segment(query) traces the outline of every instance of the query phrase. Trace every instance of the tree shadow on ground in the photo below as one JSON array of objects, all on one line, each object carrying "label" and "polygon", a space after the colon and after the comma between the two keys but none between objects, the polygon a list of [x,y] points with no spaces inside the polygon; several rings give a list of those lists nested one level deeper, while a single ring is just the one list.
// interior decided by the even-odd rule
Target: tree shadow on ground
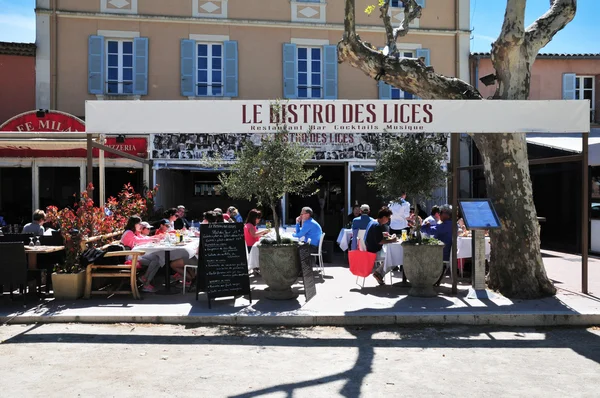
[{"label": "tree shadow on ground", "polygon": [[[245,327],[219,326],[216,335],[157,335],[153,334],[133,335],[76,333],[74,327],[67,333],[43,333],[43,327],[30,334],[36,328],[28,329],[6,340],[1,344],[41,344],[45,343],[78,344],[161,345],[214,345],[280,347],[327,348],[353,348],[357,350],[356,360],[349,369],[304,381],[276,384],[262,389],[231,396],[233,398],[249,398],[281,393],[291,397],[302,389],[340,381],[344,383],[339,392],[341,396],[349,398],[359,397],[366,378],[372,373],[376,349],[401,349],[405,348],[438,349],[521,349],[538,350],[559,348],[569,349],[600,365],[600,336],[597,332],[580,328],[526,328],[491,326],[398,326],[376,327],[348,326],[343,329],[353,337],[343,336],[337,338],[307,337],[303,332],[307,330],[283,327]],[[543,338],[534,339],[526,338],[526,333],[543,333]],[[497,338],[499,332],[512,334],[512,339]]]}]

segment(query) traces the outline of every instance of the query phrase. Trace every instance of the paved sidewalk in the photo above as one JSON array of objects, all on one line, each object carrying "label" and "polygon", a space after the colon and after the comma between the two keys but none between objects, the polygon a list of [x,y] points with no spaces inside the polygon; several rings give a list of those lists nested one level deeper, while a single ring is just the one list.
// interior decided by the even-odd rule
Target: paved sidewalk
[{"label": "paved sidewalk", "polygon": [[[213,302],[212,309],[208,309],[206,298],[202,293],[198,302],[191,293],[168,296],[145,294],[143,300],[137,301],[127,296],[101,297],[90,300],[62,301],[49,300],[30,304],[25,310],[17,299],[13,303],[6,297],[0,300],[0,322],[19,323],[50,322],[88,322],[92,323],[113,322],[175,323],[246,325],[295,325],[408,324],[488,324],[521,326],[576,325],[600,325],[600,259],[591,258],[589,262],[590,274],[590,295],[580,294],[581,266],[580,257],[544,251],[544,259],[550,278],[554,280],[559,290],[555,297],[538,300],[512,300],[499,296],[491,300],[467,299],[468,284],[460,284],[458,296],[451,295],[449,278],[438,290],[441,294],[434,298],[416,298],[407,296],[408,288],[391,286],[379,287],[373,277],[367,278],[364,288],[356,285],[356,278],[343,266],[328,266],[324,280],[316,276],[317,296],[307,303],[302,295],[296,300],[272,301],[265,298],[263,279],[251,277],[253,303],[248,302],[247,297],[219,299]],[[296,284],[294,289],[303,294],[302,284]]]}]

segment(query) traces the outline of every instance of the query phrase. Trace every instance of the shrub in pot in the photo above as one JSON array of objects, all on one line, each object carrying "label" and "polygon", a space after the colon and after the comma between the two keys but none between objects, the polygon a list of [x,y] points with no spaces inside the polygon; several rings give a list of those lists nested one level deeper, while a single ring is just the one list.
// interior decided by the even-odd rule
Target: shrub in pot
[{"label": "shrub in pot", "polygon": [[[219,177],[221,187],[227,195],[235,199],[256,200],[258,205],[270,208],[272,212],[276,237],[274,242],[263,242],[259,254],[261,273],[271,291],[286,290],[288,294],[291,290],[283,289],[283,284],[289,284],[288,289],[294,283],[300,270],[297,257],[297,247],[295,243],[282,241],[280,234],[281,221],[276,210],[282,198],[287,194],[295,194],[307,197],[318,192],[313,188],[319,178],[312,177],[316,169],[305,167],[306,162],[312,158],[313,151],[299,144],[290,141],[286,124],[277,124],[276,133],[262,135],[262,141],[257,145],[249,141],[245,142],[241,150],[236,155],[236,162],[230,165],[231,173],[221,173]],[[280,115],[281,107],[279,103],[273,103],[271,107],[271,115]],[[276,298],[274,293],[270,298]]]},{"label": "shrub in pot", "polygon": [[[390,141],[388,146],[378,155],[376,168],[370,177],[369,185],[375,187],[384,199],[394,202],[401,202],[404,194],[408,194],[412,198],[429,198],[435,188],[443,186],[446,174],[442,167],[447,159],[447,136],[443,134],[435,134],[415,133],[402,135]],[[425,296],[431,296],[436,294],[432,286],[441,275],[443,260],[443,243],[438,240],[429,238],[421,238],[421,221],[418,217],[407,241],[402,243],[404,251],[404,271],[412,287],[408,295]]]}]

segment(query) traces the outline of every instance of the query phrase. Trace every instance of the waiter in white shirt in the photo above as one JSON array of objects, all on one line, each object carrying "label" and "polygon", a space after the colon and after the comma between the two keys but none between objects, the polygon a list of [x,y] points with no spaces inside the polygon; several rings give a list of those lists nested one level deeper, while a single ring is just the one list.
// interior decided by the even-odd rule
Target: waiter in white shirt
[{"label": "waiter in white shirt", "polygon": [[407,197],[405,191],[401,196],[399,202],[390,202],[388,207],[392,212],[390,223],[390,234],[395,234],[398,236],[400,236],[403,230],[409,231],[408,221],[407,220],[410,216],[410,203],[404,199]]}]

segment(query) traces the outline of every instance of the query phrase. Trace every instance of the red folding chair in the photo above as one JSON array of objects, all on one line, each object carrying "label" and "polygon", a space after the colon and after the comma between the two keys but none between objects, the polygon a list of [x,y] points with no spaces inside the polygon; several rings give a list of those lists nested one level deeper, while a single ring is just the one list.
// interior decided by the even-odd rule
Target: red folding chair
[{"label": "red folding chair", "polygon": [[[348,252],[349,265],[350,271],[352,274],[357,276],[356,284],[364,288],[365,278],[372,273],[375,262],[377,255],[376,253],[371,253],[366,251],[354,250]],[[362,286],[358,284],[358,278],[363,276],[363,282]]]}]

